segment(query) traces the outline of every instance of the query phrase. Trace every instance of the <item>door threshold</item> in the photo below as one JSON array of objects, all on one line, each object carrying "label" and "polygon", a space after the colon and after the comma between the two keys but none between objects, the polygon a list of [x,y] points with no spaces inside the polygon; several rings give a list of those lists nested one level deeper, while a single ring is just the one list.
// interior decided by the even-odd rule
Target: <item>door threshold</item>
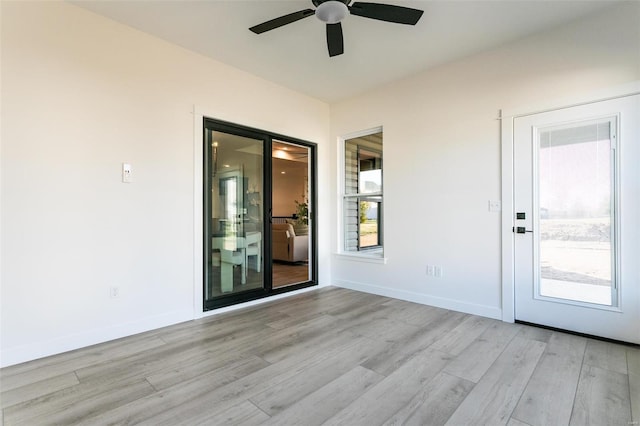
[{"label": "door threshold", "polygon": [[592,339],[612,343],[619,344],[635,348],[640,348],[640,344],[613,339],[589,334],[577,332],[549,326],[534,323],[518,320],[516,318],[515,323],[553,331],[560,332],[573,335]]}]

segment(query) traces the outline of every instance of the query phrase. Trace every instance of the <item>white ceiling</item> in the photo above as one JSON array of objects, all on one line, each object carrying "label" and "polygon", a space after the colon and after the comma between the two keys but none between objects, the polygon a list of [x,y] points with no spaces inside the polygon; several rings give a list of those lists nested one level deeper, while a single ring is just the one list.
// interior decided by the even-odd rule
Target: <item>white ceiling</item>
[{"label": "white ceiling", "polygon": [[328,102],[338,101],[387,83],[454,60],[581,18],[602,8],[613,5],[614,1],[531,0],[471,1],[414,1],[373,0],[379,2],[421,9],[426,12],[415,27],[377,21],[351,15],[342,22],[345,54],[330,58],[327,52],[324,24],[313,16],[260,35],[253,34],[247,28],[273,18],[296,11],[313,7],[311,0],[228,0],[161,0],[151,1],[129,0],[72,1],[81,7],[271,81]]}]

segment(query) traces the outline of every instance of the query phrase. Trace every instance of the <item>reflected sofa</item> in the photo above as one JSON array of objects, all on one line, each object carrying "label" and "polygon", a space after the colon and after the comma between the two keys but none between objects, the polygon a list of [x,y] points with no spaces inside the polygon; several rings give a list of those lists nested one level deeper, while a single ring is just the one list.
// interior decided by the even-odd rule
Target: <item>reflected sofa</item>
[{"label": "reflected sofa", "polygon": [[272,224],[273,260],[292,262],[299,262],[308,260],[309,235],[296,235],[293,226],[288,223],[284,224]]}]

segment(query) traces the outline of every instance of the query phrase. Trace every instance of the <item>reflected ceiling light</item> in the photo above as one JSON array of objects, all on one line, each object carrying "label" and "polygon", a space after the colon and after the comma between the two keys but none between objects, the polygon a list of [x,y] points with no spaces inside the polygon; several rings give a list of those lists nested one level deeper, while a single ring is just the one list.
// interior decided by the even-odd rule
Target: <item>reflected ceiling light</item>
[{"label": "reflected ceiling light", "polygon": [[279,158],[285,159],[288,158],[287,155],[287,153],[282,150],[276,150],[273,154],[274,157]]},{"label": "reflected ceiling light", "polygon": [[213,165],[212,172],[212,177],[215,177],[217,172],[217,164],[218,158],[217,160],[218,155],[217,150],[218,152],[218,143],[217,141],[213,141],[211,145],[212,145],[212,161]]},{"label": "reflected ceiling light", "polygon": [[281,171],[281,174],[286,174],[286,172],[285,171]]},{"label": "reflected ceiling light", "polygon": [[228,164],[223,164],[224,169],[225,168],[229,168],[231,166]]}]

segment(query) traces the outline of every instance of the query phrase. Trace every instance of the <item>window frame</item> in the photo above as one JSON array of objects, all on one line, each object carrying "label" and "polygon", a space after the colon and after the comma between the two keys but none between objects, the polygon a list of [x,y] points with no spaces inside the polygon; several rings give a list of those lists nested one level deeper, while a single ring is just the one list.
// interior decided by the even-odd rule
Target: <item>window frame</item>
[{"label": "window frame", "polygon": [[[358,158],[357,170],[357,174],[360,175],[360,157],[359,153],[361,149],[371,152],[379,153],[381,160],[381,190],[374,192],[360,192],[359,184],[355,193],[347,193],[346,185],[347,179],[346,148],[349,140],[355,139],[379,133],[384,133],[382,126],[345,135],[339,138],[339,160],[340,164],[339,171],[339,209],[338,213],[339,217],[338,238],[338,254],[351,257],[364,258],[381,258],[385,264],[387,259],[384,259],[384,194],[384,143],[380,150],[357,145],[357,151],[356,158]],[[348,250],[346,246],[346,202],[353,199],[357,200],[357,204],[358,218],[360,211],[360,201],[369,198],[379,198],[378,205],[377,211],[378,217],[378,244],[372,246],[360,247],[360,224],[357,219],[357,243],[356,250]]]}]

